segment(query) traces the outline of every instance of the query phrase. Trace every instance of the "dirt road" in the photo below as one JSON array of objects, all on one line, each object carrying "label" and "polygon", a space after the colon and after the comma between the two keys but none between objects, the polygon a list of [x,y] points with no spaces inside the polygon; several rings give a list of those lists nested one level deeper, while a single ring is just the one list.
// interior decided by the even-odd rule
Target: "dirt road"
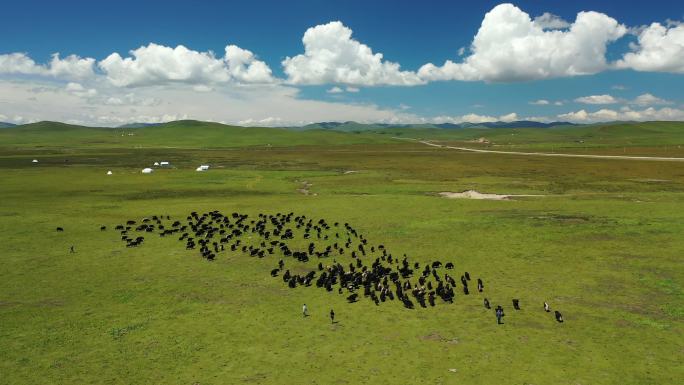
[{"label": "dirt road", "polygon": [[684,158],[672,157],[633,156],[609,155],[570,154],[558,153],[548,153],[526,152],[507,151],[493,150],[475,149],[464,147],[451,146],[436,144],[429,141],[425,141],[411,138],[399,138],[395,137],[394,139],[411,140],[419,142],[429,146],[472,152],[485,153],[508,154],[512,155],[533,156],[562,157],[577,158],[602,159],[642,160],[655,161],[665,161],[684,162]]}]

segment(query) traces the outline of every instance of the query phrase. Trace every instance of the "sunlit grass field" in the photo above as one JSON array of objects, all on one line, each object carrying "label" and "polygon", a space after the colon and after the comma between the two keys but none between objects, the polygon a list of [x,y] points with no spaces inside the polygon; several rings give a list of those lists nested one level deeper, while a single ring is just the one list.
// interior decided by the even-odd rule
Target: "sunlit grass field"
[{"label": "sunlit grass field", "polygon": [[[667,162],[529,157],[458,152],[392,139],[389,133],[294,132],[271,129],[206,128],[180,124],[126,131],[136,135],[125,136],[103,129],[37,126],[26,136],[16,129],[0,132],[0,383],[9,384],[452,384],[677,384],[684,378],[683,343],[684,164]],[[397,301],[376,305],[366,298],[349,305],[343,296],[314,287],[291,288],[268,274],[281,257],[254,258],[229,250],[210,263],[176,239],[147,236],[143,246],[127,249],[113,226],[129,220],[163,214],[182,221],[191,211],[256,214],[290,213],[351,224],[374,244],[383,243],[393,254],[424,263],[436,260],[454,262],[456,277],[465,271],[485,281],[485,293],[457,294],[453,304],[407,310]],[[438,192],[471,190],[491,193],[541,195],[502,201],[444,199]],[[683,144],[674,128],[667,126],[652,144],[644,140],[638,144],[652,149]],[[481,306],[484,297],[505,308],[504,325],[497,325],[494,312]],[[144,176],[139,170],[162,159],[173,166]],[[608,153],[629,144],[618,133],[603,146]],[[562,325],[542,309],[544,300],[565,316]],[[303,264],[291,259],[284,259],[290,269],[314,268],[318,260]],[[521,146],[548,148],[554,139],[544,143],[521,142]],[[465,137],[435,136],[436,140],[471,140]],[[339,323],[331,324],[327,312],[334,309]],[[301,317],[302,303],[307,303],[311,317]],[[199,164],[212,165],[208,172],[194,172]],[[512,309],[511,298],[520,298],[521,310]],[[309,183],[308,195],[299,190]],[[485,135],[505,135],[498,130]]]}]

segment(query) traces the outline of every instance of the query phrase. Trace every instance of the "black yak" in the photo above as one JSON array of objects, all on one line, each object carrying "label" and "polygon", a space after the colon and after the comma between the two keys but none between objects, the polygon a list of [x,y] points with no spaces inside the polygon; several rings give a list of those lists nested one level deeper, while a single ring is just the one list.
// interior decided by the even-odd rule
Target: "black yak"
[{"label": "black yak", "polygon": [[555,317],[557,321],[557,322],[561,323],[565,321],[563,321],[563,317],[562,315],[559,311],[555,311]]}]

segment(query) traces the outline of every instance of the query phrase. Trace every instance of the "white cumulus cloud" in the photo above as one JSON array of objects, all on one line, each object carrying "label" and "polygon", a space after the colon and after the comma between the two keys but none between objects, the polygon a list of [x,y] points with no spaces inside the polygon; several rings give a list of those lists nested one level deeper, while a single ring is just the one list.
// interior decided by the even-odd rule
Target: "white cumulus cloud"
[{"label": "white cumulus cloud", "polygon": [[95,59],[91,58],[82,58],[76,55],[69,55],[62,60],[57,52],[53,55],[47,70],[50,75],[69,79],[72,78],[87,78],[94,75],[93,67],[94,69]]},{"label": "white cumulus cloud", "polygon": [[636,97],[631,103],[642,106],[663,105],[672,104],[672,102],[655,96],[649,93],[645,93]]},{"label": "white cumulus cloud", "polygon": [[458,116],[437,116],[432,118],[426,119],[427,122],[439,124],[442,123],[481,123],[495,122],[499,121],[504,122],[510,122],[522,120],[516,112],[511,113],[499,116],[485,115],[470,113]]},{"label": "white cumulus cloud", "polygon": [[558,115],[559,119],[580,123],[590,123],[612,121],[679,121],[684,120],[684,110],[680,109],[666,107],[658,109],[651,107],[641,110],[637,110],[626,107],[619,110],[603,109],[593,112],[589,112],[583,109],[581,110]]},{"label": "white cumulus cloud", "polygon": [[159,85],[172,83],[205,84],[223,83],[233,80],[238,82],[253,83],[269,82],[273,80],[270,69],[264,62],[256,60],[252,52],[230,45],[226,47],[226,54],[224,58],[217,58],[212,51],[202,52],[192,50],[180,45],[173,48],[152,43],[131,51],[131,57],[122,58],[118,53],[114,53],[97,63],[112,84],[125,87]]},{"label": "white cumulus cloud", "polygon": [[607,44],[620,38],[627,32],[627,28],[605,14],[594,12],[580,12],[567,30],[545,30],[540,23],[533,21],[528,14],[511,4],[500,4],[486,14],[479,30],[475,36],[470,50],[472,54],[459,64],[448,59],[441,67],[430,63],[419,68],[418,75],[425,80],[449,80],[505,82],[530,80],[569,76],[592,74],[602,71],[608,67],[605,56]]},{"label": "white cumulus cloud", "polygon": [[43,65],[38,64],[25,53],[11,53],[9,54],[0,54],[0,74],[16,74],[31,75],[50,76],[67,79],[82,79],[90,77],[94,75],[93,67],[96,59],[88,58],[82,58],[76,55],[70,55],[61,59],[59,53],[54,53],[49,63]]},{"label": "white cumulus cloud", "polygon": [[616,98],[612,96],[607,94],[601,95],[593,95],[581,97],[575,99],[576,102],[586,104],[601,105],[610,104],[614,104],[620,102]]},{"label": "white cumulus cloud", "polygon": [[291,57],[287,57],[282,63],[289,82],[293,84],[320,84],[333,83],[360,86],[393,85],[401,85],[410,86],[424,83],[414,72],[401,70],[399,64],[383,60],[383,53],[374,53],[370,47],[352,38],[352,30],[344,25],[339,21],[334,21],[329,23],[315,26],[307,30],[302,39],[304,46],[304,53]]},{"label": "white cumulus cloud", "polygon": [[239,47],[235,45],[230,45],[225,48],[225,60],[227,64],[230,75],[239,82],[252,83],[268,83],[273,81],[272,72],[270,68],[262,61],[256,60],[255,55],[250,51]]},{"label": "white cumulus cloud", "polygon": [[122,58],[118,53],[113,53],[99,63],[100,68],[104,71],[111,83],[117,86],[141,86],[161,84],[169,82],[204,83],[223,82],[228,81],[230,77],[221,60],[216,58],[211,52],[197,52],[180,45],[174,48],[163,46],[152,43],[147,46],[143,46],[130,52],[133,57]]},{"label": "white cumulus cloud", "polygon": [[38,74],[45,70],[45,68],[37,65],[30,57],[23,53],[11,53],[9,54],[4,54],[0,55],[0,73],[5,74]]},{"label": "white cumulus cloud", "polygon": [[639,71],[662,72],[684,73],[684,24],[674,23],[670,22],[667,27],[658,23],[653,23],[649,26],[638,31],[638,42],[632,45],[633,52],[626,53],[621,60],[617,61],[616,68],[627,68]]}]

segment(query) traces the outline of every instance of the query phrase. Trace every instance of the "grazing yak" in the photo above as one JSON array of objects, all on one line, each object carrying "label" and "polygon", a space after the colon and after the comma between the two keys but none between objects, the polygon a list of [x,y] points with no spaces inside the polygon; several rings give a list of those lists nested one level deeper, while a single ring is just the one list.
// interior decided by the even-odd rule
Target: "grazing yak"
[{"label": "grazing yak", "polygon": [[555,318],[557,322],[562,323],[564,322],[562,314],[558,311],[555,311]]},{"label": "grazing yak", "polygon": [[[357,302],[361,298],[368,298],[378,305],[396,299],[409,309],[415,309],[414,300],[423,308],[436,306],[436,298],[440,298],[446,303],[453,303],[458,282],[448,274],[438,274],[439,268],[454,270],[454,263],[436,260],[426,263],[411,261],[405,253],[402,258],[392,254],[384,245],[372,242],[348,223],[329,225],[325,219],[314,220],[305,216],[292,213],[259,214],[254,216],[234,212],[226,215],[216,210],[203,213],[192,212],[183,220],[172,220],[170,215],[156,215],[136,221],[132,219],[115,227],[127,247],[141,246],[145,238],[133,236],[134,232],[155,233],[161,237],[170,236],[184,243],[187,249],[209,261],[215,260],[223,253],[240,254],[245,256],[263,258],[273,255],[282,258],[278,262],[278,267],[270,270],[271,277],[282,277],[284,284],[291,288],[312,286],[345,295],[349,303]],[[284,271],[284,258],[290,258],[296,263],[314,268],[304,276],[299,267]],[[465,272],[460,278],[464,295],[469,295],[470,272]],[[477,278],[478,292],[483,292],[484,285],[482,279]],[[490,303],[485,297],[484,306],[489,309]],[[363,289],[363,297],[355,291]],[[514,303],[514,308],[519,309],[518,304]],[[64,231],[60,226],[56,231]],[[104,224],[100,229],[106,231]]]}]

